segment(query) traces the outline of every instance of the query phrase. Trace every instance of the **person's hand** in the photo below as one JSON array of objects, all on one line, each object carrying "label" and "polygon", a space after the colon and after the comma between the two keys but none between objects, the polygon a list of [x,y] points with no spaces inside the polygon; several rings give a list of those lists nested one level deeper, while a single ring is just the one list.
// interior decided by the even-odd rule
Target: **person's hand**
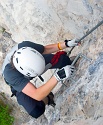
[{"label": "person's hand", "polygon": [[73,73],[74,69],[74,67],[70,65],[68,65],[64,67],[55,72],[54,75],[57,80],[58,81],[65,80],[69,78],[69,76],[70,78]]},{"label": "person's hand", "polygon": [[76,40],[77,39],[72,39],[74,40],[65,40],[65,44],[67,47],[71,47],[79,45],[78,44]]}]

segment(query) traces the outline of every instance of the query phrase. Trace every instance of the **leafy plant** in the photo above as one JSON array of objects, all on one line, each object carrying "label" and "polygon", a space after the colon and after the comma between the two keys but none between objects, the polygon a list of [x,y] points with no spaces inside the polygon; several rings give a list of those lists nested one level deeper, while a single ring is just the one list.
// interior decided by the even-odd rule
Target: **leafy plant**
[{"label": "leafy plant", "polygon": [[10,115],[10,109],[7,105],[3,104],[0,100],[0,125],[12,125],[14,121],[14,117]]}]

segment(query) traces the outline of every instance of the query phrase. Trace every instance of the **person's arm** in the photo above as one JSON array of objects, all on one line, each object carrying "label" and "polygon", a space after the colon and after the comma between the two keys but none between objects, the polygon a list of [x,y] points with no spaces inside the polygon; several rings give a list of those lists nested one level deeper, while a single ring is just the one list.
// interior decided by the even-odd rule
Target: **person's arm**
[{"label": "person's arm", "polygon": [[44,50],[43,54],[48,54],[56,52],[60,50],[62,50],[66,48],[66,47],[70,47],[77,46],[77,44],[76,39],[72,39],[74,40],[66,40],[63,42],[59,42],[55,44],[52,44],[44,46]]},{"label": "person's arm", "polygon": [[[44,50],[43,54],[48,54],[56,52],[60,50],[58,47],[58,43],[54,44],[52,44],[44,46]],[[60,44],[61,49],[65,49],[66,47],[65,42],[59,42],[59,46]]]},{"label": "person's arm", "polygon": [[53,75],[50,80],[40,87],[36,88],[33,84],[29,82],[23,89],[22,92],[34,99],[38,100],[39,101],[43,100],[52,90],[57,84],[59,81],[64,80],[71,76],[73,74],[74,68],[73,66],[68,65],[66,66],[61,69],[60,69],[54,73],[54,77]]},{"label": "person's arm", "polygon": [[39,101],[43,100],[51,91],[57,84],[58,83],[57,79],[53,76],[48,82],[45,82],[47,83],[43,85],[38,88],[36,88],[33,84],[29,82],[23,89],[22,92],[34,99],[38,100]]}]

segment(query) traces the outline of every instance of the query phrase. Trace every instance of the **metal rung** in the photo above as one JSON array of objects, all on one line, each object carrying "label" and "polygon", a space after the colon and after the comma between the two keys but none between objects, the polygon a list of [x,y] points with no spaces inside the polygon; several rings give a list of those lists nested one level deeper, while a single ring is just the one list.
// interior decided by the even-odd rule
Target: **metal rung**
[{"label": "metal rung", "polygon": [[[89,58],[88,57],[81,53],[79,53],[75,58],[72,63],[71,65],[74,66],[76,62],[77,62],[80,57],[83,57],[84,58],[90,62],[93,60]],[[68,79],[74,82],[77,82],[72,78],[74,77],[71,77]],[[63,82],[61,83],[64,85],[65,85]],[[67,87],[66,85],[65,87]]]},{"label": "metal rung", "polygon": [[71,65],[73,66],[77,61],[80,57],[82,57],[91,62],[93,60],[89,58],[84,55],[85,54],[79,53],[73,61]]}]

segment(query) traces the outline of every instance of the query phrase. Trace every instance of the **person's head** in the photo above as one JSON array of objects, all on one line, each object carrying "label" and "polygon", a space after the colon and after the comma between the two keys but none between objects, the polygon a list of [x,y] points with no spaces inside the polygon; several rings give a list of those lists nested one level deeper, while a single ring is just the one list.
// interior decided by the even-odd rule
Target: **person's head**
[{"label": "person's head", "polygon": [[28,77],[32,77],[39,76],[44,72],[45,68],[45,60],[43,56],[36,50],[30,47],[23,47],[21,48],[15,52],[12,58],[12,61],[14,66],[19,72]]}]

